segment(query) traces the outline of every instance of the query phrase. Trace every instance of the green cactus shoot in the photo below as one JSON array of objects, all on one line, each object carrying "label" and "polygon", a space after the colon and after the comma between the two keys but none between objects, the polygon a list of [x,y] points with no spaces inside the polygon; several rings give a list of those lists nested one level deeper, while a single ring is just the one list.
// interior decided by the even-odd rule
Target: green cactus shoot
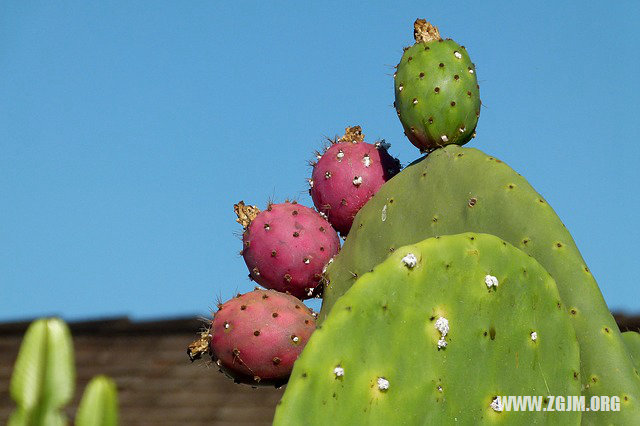
[{"label": "green cactus shoot", "polygon": [[[11,380],[10,393],[17,406],[8,422],[8,426],[52,426],[65,425],[69,423],[63,410],[73,397],[75,389],[75,373],[72,338],[68,327],[64,321],[56,318],[38,319],[30,325],[22,342]],[[98,376],[91,381],[83,396],[75,422],[76,426],[116,426],[118,422],[118,407],[116,387],[112,380],[103,376]]]}]

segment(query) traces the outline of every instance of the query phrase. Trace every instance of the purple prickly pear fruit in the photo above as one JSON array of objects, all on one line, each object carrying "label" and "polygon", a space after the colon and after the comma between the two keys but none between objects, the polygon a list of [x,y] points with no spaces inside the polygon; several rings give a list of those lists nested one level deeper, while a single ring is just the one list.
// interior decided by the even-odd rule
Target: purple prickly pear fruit
[{"label": "purple prickly pear fruit", "polygon": [[387,144],[382,141],[375,144],[370,144],[365,142],[360,126],[346,128],[345,136],[338,140],[333,142],[331,147],[320,157],[314,166],[312,177],[309,181],[310,187],[310,194],[317,209],[327,215],[329,222],[344,236],[349,232],[355,216],[360,209],[378,190],[389,179],[399,172],[400,166],[398,160],[389,155],[387,151]]},{"label": "purple prickly pear fruit", "polygon": [[243,236],[243,256],[249,270],[249,276],[261,286],[290,294],[301,299],[309,298],[315,295],[315,290],[322,278],[323,268],[338,251],[340,246],[339,236],[331,226],[319,213],[312,209],[293,202],[287,202],[280,204],[270,204],[267,210],[261,212],[254,206],[248,206],[241,202],[234,206],[239,221],[245,229]]},{"label": "purple prickly pear fruit", "polygon": [[214,315],[210,332],[211,336],[209,347],[212,358],[220,368],[224,372],[237,382],[255,385],[282,385],[287,381],[295,362],[316,326],[315,318],[309,308],[293,296],[271,290],[256,290],[238,296],[224,303]]}]

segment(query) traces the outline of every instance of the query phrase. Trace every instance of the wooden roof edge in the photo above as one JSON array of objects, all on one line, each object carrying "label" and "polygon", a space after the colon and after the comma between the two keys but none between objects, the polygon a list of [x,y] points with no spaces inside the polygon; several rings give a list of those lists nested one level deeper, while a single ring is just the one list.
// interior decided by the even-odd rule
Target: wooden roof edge
[{"label": "wooden roof edge", "polygon": [[[196,333],[203,327],[205,323],[203,318],[198,316],[143,320],[131,320],[129,317],[123,316],[121,317],[115,317],[67,322],[71,331],[74,336],[83,335],[129,335],[154,334],[161,335],[190,333],[188,332]],[[33,320],[26,320],[24,321],[0,323],[0,336],[15,335],[23,335],[32,321]]]}]

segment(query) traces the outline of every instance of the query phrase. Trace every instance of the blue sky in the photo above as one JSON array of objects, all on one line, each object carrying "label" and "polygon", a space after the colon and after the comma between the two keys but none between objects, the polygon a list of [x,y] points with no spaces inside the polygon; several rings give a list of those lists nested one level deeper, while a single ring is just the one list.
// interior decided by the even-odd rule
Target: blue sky
[{"label": "blue sky", "polygon": [[393,107],[393,67],[412,38],[412,21],[419,16],[429,18],[446,35],[465,45],[477,67],[483,106],[476,139],[469,144],[503,160],[520,173],[549,201],[571,232],[612,309],[640,313],[640,287],[637,283],[640,198],[637,194],[640,122],[637,117],[640,6],[635,2],[368,2],[366,7],[340,2],[194,2],[4,2],[0,3],[0,321],[56,314],[72,320],[120,315],[144,318],[205,314],[216,298],[250,290],[232,207],[240,198],[263,207],[269,197],[279,201],[291,196],[310,206],[305,179],[311,174],[306,162],[325,137],[340,134],[347,125],[360,124],[370,141],[383,137],[392,144],[391,152],[406,164],[418,157],[418,152],[404,137]]}]

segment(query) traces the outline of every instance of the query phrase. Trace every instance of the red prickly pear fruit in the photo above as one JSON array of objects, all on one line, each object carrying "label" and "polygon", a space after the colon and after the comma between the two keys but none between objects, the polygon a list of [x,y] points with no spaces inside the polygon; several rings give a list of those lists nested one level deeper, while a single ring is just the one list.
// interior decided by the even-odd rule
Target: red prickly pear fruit
[{"label": "red prickly pear fruit", "polygon": [[214,315],[211,327],[209,350],[213,359],[222,371],[239,383],[280,386],[286,383],[296,360],[316,327],[316,322],[311,310],[295,297],[271,290],[256,290],[238,296],[224,303]]},{"label": "red prickly pear fruit", "polygon": [[381,141],[374,145],[365,142],[360,126],[346,128],[345,136],[333,142],[331,147],[319,158],[313,169],[312,177],[309,181],[310,187],[310,194],[317,209],[327,215],[329,222],[344,236],[348,234],[356,214],[379,189],[388,180],[400,171],[400,162],[387,153],[388,144]]},{"label": "red prickly pear fruit", "polygon": [[301,299],[313,297],[322,278],[323,268],[338,251],[340,247],[340,241],[336,232],[326,220],[319,213],[312,209],[293,202],[287,202],[280,204],[270,204],[267,210],[261,212],[254,206],[247,206],[242,201],[234,206],[239,222],[244,226],[242,254],[249,270],[249,276],[261,286],[290,294]]}]

